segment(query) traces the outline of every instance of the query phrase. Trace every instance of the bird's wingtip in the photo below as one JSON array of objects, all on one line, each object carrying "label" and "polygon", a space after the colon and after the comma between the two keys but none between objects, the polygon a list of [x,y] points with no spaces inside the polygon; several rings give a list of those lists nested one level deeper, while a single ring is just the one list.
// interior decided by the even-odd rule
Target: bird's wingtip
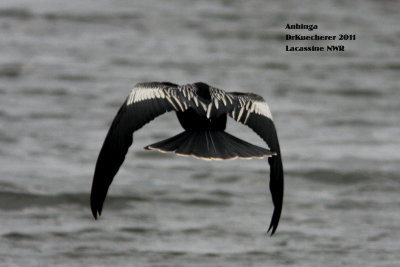
[{"label": "bird's wingtip", "polygon": [[96,221],[98,218],[97,210],[92,207],[91,209],[92,213],[93,216]]},{"label": "bird's wingtip", "polygon": [[270,233],[270,236],[273,236],[276,231],[277,230],[280,219],[282,209],[283,208],[279,205],[275,207],[273,213],[269,227],[267,231],[267,233]]},{"label": "bird's wingtip", "polygon": [[[271,223],[267,231],[267,233],[270,233],[271,238],[274,234],[277,228],[277,225],[272,222]],[[271,234],[270,232],[271,230]]]},{"label": "bird's wingtip", "polygon": [[102,207],[100,206],[99,206],[92,204],[91,207],[92,214],[95,220],[97,220],[101,215],[102,211]]}]

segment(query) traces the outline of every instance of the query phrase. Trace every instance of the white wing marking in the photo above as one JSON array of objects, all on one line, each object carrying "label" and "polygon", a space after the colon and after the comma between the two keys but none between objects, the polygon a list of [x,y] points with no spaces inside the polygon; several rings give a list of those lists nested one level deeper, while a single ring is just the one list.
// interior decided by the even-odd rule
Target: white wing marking
[{"label": "white wing marking", "polygon": [[208,106],[207,111],[207,115],[206,113],[207,118],[210,118],[212,106],[212,104],[211,102]]},{"label": "white wing marking", "polygon": [[225,97],[221,97],[223,98],[221,99],[224,105],[226,106],[227,105],[226,98]]},{"label": "white wing marking", "polygon": [[219,103],[218,99],[214,99],[214,104],[217,110],[219,107]]},{"label": "white wing marking", "polygon": [[173,106],[175,110],[179,110],[178,109],[175,105],[170,97],[166,97],[167,101]]},{"label": "white wing marking", "polygon": [[207,112],[207,105],[200,101],[199,103],[200,103],[204,111]]},{"label": "white wing marking", "polygon": [[269,107],[266,102],[262,102],[254,101],[252,107],[252,112],[256,113],[257,114],[265,116],[273,120],[273,118]]},{"label": "white wing marking", "polygon": [[172,96],[172,97],[179,106],[181,111],[185,110],[184,109],[181,103],[177,97],[176,96]]},{"label": "white wing marking", "polygon": [[238,121],[239,121],[243,114],[243,112],[245,109],[245,107],[241,107],[241,108],[238,115],[237,120]]}]

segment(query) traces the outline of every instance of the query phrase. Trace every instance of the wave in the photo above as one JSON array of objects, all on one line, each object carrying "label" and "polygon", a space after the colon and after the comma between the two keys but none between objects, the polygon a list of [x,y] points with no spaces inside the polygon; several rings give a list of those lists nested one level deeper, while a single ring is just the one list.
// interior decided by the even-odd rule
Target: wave
[{"label": "wave", "polygon": [[361,127],[378,126],[390,126],[390,124],[382,121],[373,120],[369,118],[365,119],[351,119],[345,118],[347,119],[337,120],[339,119],[327,120],[324,124],[324,125],[329,126],[335,126],[339,127],[344,126]]},{"label": "wave", "polygon": [[296,93],[309,94],[335,95],[346,97],[358,97],[371,98],[382,97],[385,93],[379,90],[380,89],[370,88],[367,89],[365,88],[350,87],[344,88],[334,88],[322,89],[319,87],[300,87],[295,90]]},{"label": "wave", "polygon": [[68,13],[64,12],[60,13],[52,12],[53,13],[45,13],[40,16],[48,20],[60,20],[80,22],[84,22],[107,23],[115,21],[124,21],[141,19],[143,16],[139,13],[132,12],[122,13],[100,13],[102,12],[94,13],[81,13],[83,14],[75,13]]},{"label": "wave", "polygon": [[0,17],[5,18],[24,19],[29,19],[33,17],[33,15],[28,9],[20,8],[10,8],[6,9],[0,9]]},{"label": "wave", "polygon": [[28,9],[24,8],[7,8],[5,9],[0,9],[0,18],[9,18],[21,20],[29,20],[38,18],[47,20],[51,21],[60,20],[78,22],[103,23],[107,23],[115,21],[121,21],[135,20],[139,19],[143,17],[141,13],[135,12],[127,12],[105,13],[101,12],[79,13],[57,12],[53,12],[35,13]]},{"label": "wave", "polygon": [[23,240],[35,240],[40,239],[38,235],[34,234],[30,234],[21,232],[9,232],[11,233],[3,234],[2,236],[3,238],[11,240],[18,240],[16,241]]},{"label": "wave", "polygon": [[205,198],[198,197],[198,198],[181,199],[177,198],[160,198],[159,201],[162,202],[179,204],[183,205],[202,206],[228,206],[231,204],[230,201],[217,199]]},{"label": "wave", "polygon": [[[20,210],[32,207],[55,207],[67,205],[72,205],[81,206],[89,209],[89,205],[90,193],[76,193],[48,194],[38,194],[27,192],[19,192],[16,190],[2,190],[0,193],[0,210]],[[107,196],[106,204],[107,209],[118,210],[128,208],[130,202],[153,202],[172,203],[181,205],[200,206],[227,206],[232,205],[228,197],[232,195],[229,192],[215,191],[204,197],[179,198],[175,197],[168,197],[164,196],[158,192],[149,193],[149,196],[133,195],[111,195]]]},{"label": "wave", "polygon": [[61,97],[70,96],[71,94],[67,88],[60,88],[62,87],[55,88],[51,88],[41,87],[42,88],[35,87],[27,88],[29,87],[25,88],[19,91],[20,94],[28,96],[57,96]]},{"label": "wave", "polygon": [[[19,139],[19,138],[14,135],[12,135],[8,133],[2,132],[4,131],[0,129],[0,139],[2,144],[9,143],[17,143]],[[6,117],[2,115],[5,113],[0,112],[0,118]],[[1,148],[0,150],[1,152]]]},{"label": "wave", "polygon": [[[65,205],[72,205],[83,206],[89,209],[89,201],[90,197],[89,193],[65,193],[52,195],[38,194],[26,192],[0,191],[0,210],[20,210],[32,207],[55,207]],[[107,197],[107,207],[114,209],[123,209],[127,207],[129,202],[132,201],[139,202],[152,200],[149,198],[138,196],[112,195]]]},{"label": "wave", "polygon": [[203,29],[199,31],[201,36],[207,39],[216,40],[224,39],[241,40],[249,40],[272,41],[281,41],[285,38],[282,33],[277,31],[262,32],[243,30],[236,31],[218,30],[213,29],[211,30],[207,29]]},{"label": "wave", "polygon": [[1,77],[8,78],[17,78],[21,75],[23,64],[21,63],[7,63],[5,64],[0,64],[0,79]]},{"label": "wave", "polygon": [[308,180],[312,180],[312,181],[330,184],[355,184],[368,182],[375,181],[378,176],[381,183],[384,181],[394,182],[398,183],[398,175],[394,173],[389,172],[377,171],[357,170],[351,171],[341,171],[330,169],[313,169],[315,170],[301,171],[287,171],[286,174],[289,177],[299,177]]}]

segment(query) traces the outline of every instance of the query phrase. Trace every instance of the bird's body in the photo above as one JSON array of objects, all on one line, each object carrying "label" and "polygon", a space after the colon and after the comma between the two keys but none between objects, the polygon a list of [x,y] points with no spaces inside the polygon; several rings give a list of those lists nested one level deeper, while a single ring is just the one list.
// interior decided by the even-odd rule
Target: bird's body
[{"label": "bird's body", "polygon": [[[283,197],[283,170],[278,139],[270,111],[268,106],[261,96],[249,93],[229,93],[202,83],[189,84],[180,86],[169,82],[138,83],[121,107],[114,120],[107,135],[97,161],[93,181],[91,199],[91,206],[94,217],[101,214],[102,207],[109,187],[113,179],[123,162],[128,149],[132,143],[132,134],[137,130],[156,117],[168,111],[175,111],[178,119],[184,131],[177,135],[145,147],[150,150],[158,150],[164,152],[174,152],[178,155],[188,156],[209,160],[221,160],[239,158],[259,158],[268,157],[271,170],[270,188],[275,208],[269,229],[274,233],[277,227],[281,212]],[[269,149],[259,147],[233,136],[225,131],[228,116],[252,128],[268,145]]]},{"label": "bird's body", "polygon": [[226,126],[227,118],[227,114],[224,114],[218,117],[209,119],[203,115],[199,115],[195,110],[191,109],[183,112],[176,112],[179,121],[182,127],[186,130],[225,130]]},{"label": "bird's body", "polygon": [[[182,112],[177,112],[177,116],[180,123],[185,130],[225,130],[226,126],[227,118],[227,113],[223,114],[218,117],[214,117],[208,118],[202,114],[200,114],[193,109],[189,109]],[[208,105],[211,103],[211,96],[208,84],[200,83],[194,83],[197,88],[197,92],[196,93],[198,97],[202,98],[204,102]]]}]

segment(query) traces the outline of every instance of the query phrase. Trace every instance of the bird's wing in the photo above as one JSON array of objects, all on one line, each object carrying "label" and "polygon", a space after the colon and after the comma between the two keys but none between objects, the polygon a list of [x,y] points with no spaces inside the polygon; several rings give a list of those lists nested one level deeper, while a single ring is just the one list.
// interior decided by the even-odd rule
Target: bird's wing
[{"label": "bird's wing", "polygon": [[96,219],[101,213],[104,201],[107,195],[108,189],[125,158],[127,152],[133,141],[133,133],[152,120],[156,117],[168,111],[184,111],[192,106],[197,107],[198,103],[196,99],[194,89],[190,87],[180,86],[169,83],[156,83],[140,83],[135,86],[119,110],[112,123],[99,154],[96,165],[93,180],[91,194],[91,208],[93,215]]},{"label": "bird's wing", "polygon": [[268,232],[272,229],[271,236],[276,230],[280,219],[283,201],[284,185],[284,178],[282,161],[279,143],[273,119],[268,105],[262,97],[256,94],[244,93],[226,93],[234,97],[235,106],[229,114],[233,119],[246,125],[258,134],[267,144],[270,150],[276,153],[276,155],[268,158],[268,160],[270,167],[270,182],[269,184],[274,206],[274,210]]}]

